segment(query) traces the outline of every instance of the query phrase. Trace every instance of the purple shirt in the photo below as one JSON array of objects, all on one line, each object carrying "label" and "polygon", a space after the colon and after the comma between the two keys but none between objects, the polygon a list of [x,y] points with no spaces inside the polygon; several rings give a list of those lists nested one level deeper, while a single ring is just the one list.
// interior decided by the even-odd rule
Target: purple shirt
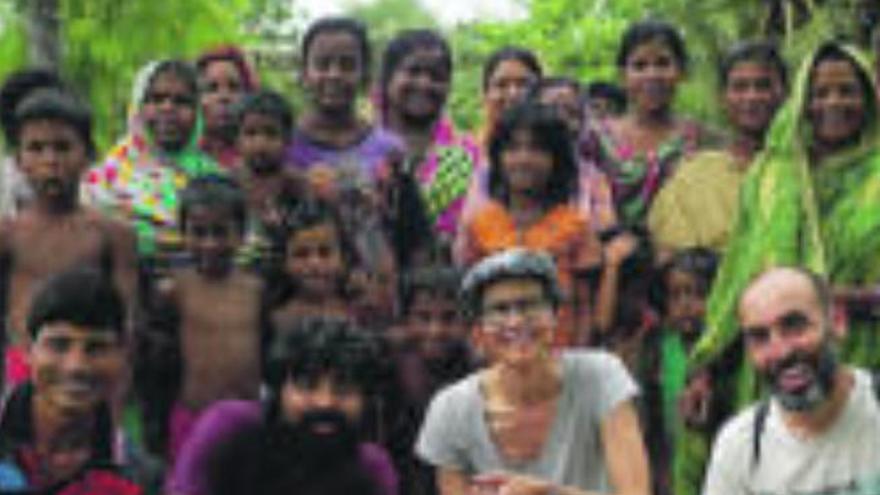
[{"label": "purple shirt", "polygon": [[375,177],[377,170],[392,150],[403,150],[403,145],[400,139],[395,133],[374,126],[360,141],[346,148],[335,148],[313,140],[300,130],[295,130],[286,151],[286,161],[300,171],[306,171],[316,164],[322,164],[341,169],[356,169],[366,178],[372,181]]},{"label": "purple shirt", "polygon": [[[257,401],[227,400],[217,403],[206,410],[195,426],[189,438],[180,451],[172,472],[167,481],[166,492],[175,495],[209,495],[208,488],[207,465],[213,451],[222,443],[240,431],[260,424],[263,420],[261,404]],[[398,481],[397,474],[387,453],[380,446],[370,443],[362,443],[359,447],[359,463],[366,474],[375,481],[383,495],[398,495]]]}]

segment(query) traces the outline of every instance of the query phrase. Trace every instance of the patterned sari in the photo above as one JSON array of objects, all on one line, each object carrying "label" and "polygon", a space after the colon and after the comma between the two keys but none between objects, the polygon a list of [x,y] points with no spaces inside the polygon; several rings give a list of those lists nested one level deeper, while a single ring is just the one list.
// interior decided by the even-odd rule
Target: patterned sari
[{"label": "patterned sari", "polygon": [[149,64],[138,76],[133,93],[131,115],[128,134],[110,151],[104,163],[89,170],[85,177],[82,192],[85,202],[132,224],[137,234],[139,255],[154,255],[157,251],[176,250],[181,247],[181,238],[177,226],[178,194],[185,187],[190,178],[220,172],[218,165],[198,148],[202,127],[202,119],[199,115],[188,142],[182,150],[173,153],[158,149],[144,125],[141,110],[148,83],[152,77],[157,64]]},{"label": "patterned sari", "polygon": [[[814,165],[810,159],[811,134],[805,111],[808,100],[809,79],[816,55],[804,62],[796,80],[792,96],[776,117],[768,135],[765,149],[751,166],[740,191],[739,215],[707,304],[707,331],[698,343],[691,357],[691,368],[699,368],[718,360],[737,338],[736,307],[739,296],[751,279],[766,268],[783,265],[804,266],[827,276],[834,286],[860,286],[880,282],[880,157],[876,104],[871,94],[867,99],[869,119],[857,144]],[[845,362],[875,368],[880,362],[877,343],[880,326],[877,322],[851,322],[840,356]],[[753,402],[759,393],[758,379],[750,364],[743,360],[727,385],[735,395],[734,408],[742,408]],[[692,452],[706,452],[707,437],[689,430],[686,449]],[[842,47],[868,79],[873,81],[869,64],[853,49]],[[681,466],[693,476],[695,467],[706,461],[704,456],[689,457]],[[691,479],[689,493],[697,493],[699,480]]]}]

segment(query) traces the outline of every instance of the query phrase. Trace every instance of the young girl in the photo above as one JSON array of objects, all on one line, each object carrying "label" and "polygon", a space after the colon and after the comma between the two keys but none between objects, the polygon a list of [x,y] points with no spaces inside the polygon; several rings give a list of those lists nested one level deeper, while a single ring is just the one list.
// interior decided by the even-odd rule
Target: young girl
[{"label": "young girl", "polygon": [[491,199],[464,225],[456,255],[460,263],[469,265],[490,254],[517,246],[546,251],[553,256],[558,267],[560,281],[568,296],[568,304],[563,308],[561,341],[565,343],[585,342],[589,329],[587,317],[588,287],[584,275],[591,269],[597,267],[601,259],[601,247],[587,220],[571,200],[577,192],[577,166],[566,125],[552,108],[530,102],[515,105],[504,114],[491,140],[489,152],[490,163],[489,182]]},{"label": "young girl", "polygon": [[310,316],[338,316],[355,320],[364,319],[373,324],[389,315],[393,297],[389,292],[394,285],[386,282],[384,290],[371,285],[388,274],[370,275],[357,268],[359,256],[338,212],[333,206],[325,202],[307,200],[303,202],[284,219],[285,227],[279,237],[279,249],[283,260],[273,299],[271,317],[274,328],[285,328],[298,319]]},{"label": "young girl", "polygon": [[671,174],[682,157],[704,145],[708,135],[698,123],[678,117],[674,112],[673,103],[677,87],[685,77],[688,60],[684,41],[673,25],[657,21],[645,21],[634,24],[625,32],[617,56],[617,63],[627,97],[628,105],[626,114],[621,117],[594,122],[594,128],[585,138],[584,148],[611,181],[613,196],[621,222],[624,226],[639,226],[644,224],[646,214],[657,191]]},{"label": "young girl", "polygon": [[300,170],[309,170],[320,164],[334,172],[343,169],[349,172],[358,172],[362,179],[371,179],[376,167],[385,160],[389,152],[397,147],[398,140],[359,116],[357,112],[357,98],[369,82],[370,68],[370,48],[365,27],[356,20],[347,18],[324,18],[313,23],[304,35],[301,51],[301,80],[308,97],[308,106],[299,118],[287,151],[287,160]]}]

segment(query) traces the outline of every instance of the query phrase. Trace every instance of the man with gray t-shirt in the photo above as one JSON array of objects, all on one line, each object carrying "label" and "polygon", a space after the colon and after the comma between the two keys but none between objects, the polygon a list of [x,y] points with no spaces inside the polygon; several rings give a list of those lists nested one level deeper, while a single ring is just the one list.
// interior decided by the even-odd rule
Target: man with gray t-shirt
[{"label": "man with gray t-shirt", "polygon": [[773,268],[756,277],[742,294],[739,301],[738,316],[748,356],[770,392],[770,398],[741,413],[724,426],[715,444],[703,495],[730,495],[749,494],[772,495],[806,494],[839,495],[880,494],[880,411],[873,377],[863,370],[845,366],[837,362],[833,349],[834,324],[831,315],[831,297],[827,284],[813,273],[800,268]]},{"label": "man with gray t-shirt", "polygon": [[474,344],[487,358],[489,366],[440,391],[431,403],[416,446],[417,455],[436,468],[438,488],[441,495],[485,494],[526,495],[580,495],[590,493],[647,494],[649,490],[647,459],[632,398],[638,393],[637,386],[617,358],[601,351],[555,351],[552,347],[561,297],[552,260],[546,254],[516,248],[485,259],[470,271],[463,282],[463,297],[475,322]]}]

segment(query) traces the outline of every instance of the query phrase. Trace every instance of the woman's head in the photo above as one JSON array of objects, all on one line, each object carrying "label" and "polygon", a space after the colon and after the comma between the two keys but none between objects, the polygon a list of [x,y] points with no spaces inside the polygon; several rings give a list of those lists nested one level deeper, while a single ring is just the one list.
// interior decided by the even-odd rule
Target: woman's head
[{"label": "woman's head", "polygon": [[491,197],[505,203],[509,202],[511,195],[531,195],[548,207],[568,201],[577,191],[577,164],[567,125],[553,108],[534,102],[527,101],[517,104],[504,113],[491,139],[489,151],[490,162],[489,183]]},{"label": "woman's head", "polygon": [[198,77],[195,69],[186,62],[179,60],[167,60],[155,64],[147,79],[146,88],[139,103],[140,111],[145,126],[158,148],[168,152],[177,152],[185,148],[192,140],[198,117]]},{"label": "woman's head", "polygon": [[453,67],[451,51],[449,45],[443,37],[435,31],[423,29],[402,32],[389,42],[384,53],[380,75],[380,100],[383,118],[387,118],[393,111],[402,122],[413,126],[424,127],[436,121],[442,111],[449,93]]},{"label": "woman's head", "polygon": [[519,47],[508,46],[493,52],[484,65],[482,79],[482,86],[485,103],[490,119],[495,119],[504,111],[523,98],[526,94],[529,86],[541,78],[543,74],[541,65],[537,57],[532,51]]},{"label": "woman's head", "polygon": [[673,25],[659,21],[642,21],[631,25],[624,34],[617,55],[617,65],[622,77],[627,99],[634,109],[646,112],[666,111],[672,104],[677,86],[686,73],[688,66],[688,57],[684,41],[678,31]]},{"label": "woman's head", "polygon": [[310,95],[312,104],[322,112],[334,114],[353,112],[358,91],[367,85],[370,75],[370,63],[371,53],[366,27],[357,20],[343,17],[332,17],[319,20],[310,25],[303,38],[301,50],[302,67],[301,72],[302,83]]},{"label": "woman's head", "polygon": [[204,53],[196,61],[201,91],[201,104],[205,117],[206,132],[217,135],[224,135],[232,139],[231,129],[233,125],[233,108],[245,94],[254,91],[257,87],[257,78],[249,64],[243,51],[233,46],[223,46]]},{"label": "woman's head", "polygon": [[871,77],[851,53],[837,43],[827,43],[820,48],[814,58],[810,69],[806,100],[806,113],[812,129],[812,140],[818,145],[828,149],[839,149],[858,142],[868,126],[875,123],[877,114],[876,103]]},{"label": "woman's head", "polygon": [[297,293],[326,297],[339,295],[343,289],[348,275],[354,263],[355,251],[337,211],[329,203],[308,200],[301,203],[284,219],[283,246],[283,271]]}]

